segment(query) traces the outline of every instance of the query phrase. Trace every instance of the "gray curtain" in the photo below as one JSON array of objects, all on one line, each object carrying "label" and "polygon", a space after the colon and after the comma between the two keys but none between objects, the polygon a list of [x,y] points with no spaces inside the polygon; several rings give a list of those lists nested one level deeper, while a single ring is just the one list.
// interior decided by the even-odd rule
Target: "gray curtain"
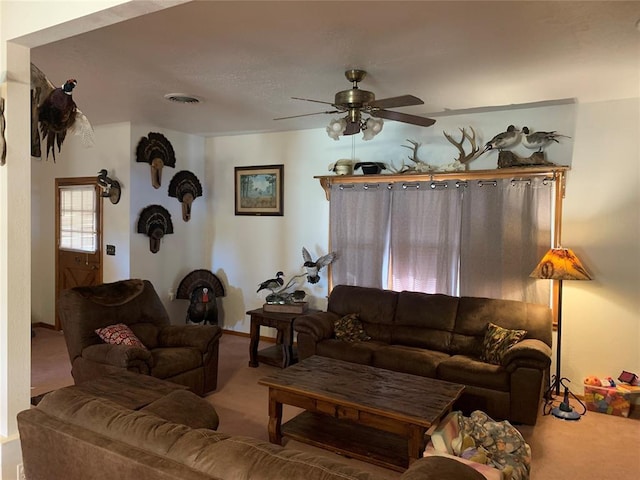
[{"label": "gray curtain", "polygon": [[363,183],[353,185],[335,185],[331,187],[330,217],[331,249],[337,252],[338,258],[332,265],[332,277],[333,285],[343,284],[382,288],[387,287],[384,275],[387,259],[390,200],[390,193],[385,184],[376,184],[371,188]]},{"label": "gray curtain", "polygon": [[454,182],[421,182],[407,185],[395,184],[392,193],[390,241],[390,275],[389,288],[398,291],[405,290],[456,295],[458,288],[461,213],[462,209],[462,192],[456,187]]},{"label": "gray curtain", "polygon": [[549,303],[549,283],[529,278],[530,273],[551,245],[554,190],[553,181],[535,177],[523,181],[510,179],[461,182],[427,182],[362,185],[332,185],[330,213],[331,247],[340,257],[332,266],[333,285],[344,284],[455,295],[510,299],[545,304]]},{"label": "gray curtain", "polygon": [[550,282],[543,282],[530,278],[530,274],[551,244],[551,229],[553,188],[552,183],[539,178],[532,178],[525,181],[504,179],[495,181],[469,182],[465,192],[461,230],[462,238],[460,256],[460,295],[518,300],[536,303],[548,303]]}]

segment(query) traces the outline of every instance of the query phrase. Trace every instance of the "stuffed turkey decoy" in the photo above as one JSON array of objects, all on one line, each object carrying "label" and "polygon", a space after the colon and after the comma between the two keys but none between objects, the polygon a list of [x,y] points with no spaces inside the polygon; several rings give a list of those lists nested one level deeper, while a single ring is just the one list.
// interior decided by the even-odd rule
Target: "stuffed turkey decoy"
[{"label": "stuffed turkey decoy", "polygon": [[203,269],[199,269],[191,272],[183,278],[178,287],[176,298],[189,300],[190,304],[187,310],[186,319],[186,323],[190,322],[217,325],[218,321],[217,297],[225,296],[224,288],[221,282],[215,274],[208,270]]},{"label": "stuffed turkey decoy", "polygon": [[[51,154],[55,163],[55,148],[56,144],[59,152],[68,132],[81,135],[83,144],[87,146],[93,145],[94,141],[93,129],[87,118],[78,108],[72,96],[72,92],[78,82],[74,79],[67,80],[62,87],[55,87],[35,65],[31,64],[31,85],[35,92],[31,100],[37,103],[37,119],[32,119],[33,122],[39,122],[40,132],[46,140],[46,158]],[[39,138],[32,140],[32,153],[39,153]],[[38,135],[37,128],[32,130],[32,134]],[[33,145],[37,140],[38,148]]]}]

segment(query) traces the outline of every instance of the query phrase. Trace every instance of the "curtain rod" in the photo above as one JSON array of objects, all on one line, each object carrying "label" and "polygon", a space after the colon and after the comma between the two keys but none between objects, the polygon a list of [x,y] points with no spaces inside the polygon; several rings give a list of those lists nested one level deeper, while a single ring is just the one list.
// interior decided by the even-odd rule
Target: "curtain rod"
[{"label": "curtain rod", "polygon": [[362,183],[369,184],[383,183],[392,184],[397,183],[438,182],[453,180],[465,181],[470,180],[488,180],[508,178],[527,178],[545,176],[562,182],[562,197],[564,197],[565,172],[570,171],[570,166],[537,166],[535,167],[494,169],[488,170],[472,170],[452,172],[438,172],[418,174],[385,174],[363,175],[338,175],[316,176],[325,192],[326,199],[330,201],[330,192],[332,184],[358,184]]}]

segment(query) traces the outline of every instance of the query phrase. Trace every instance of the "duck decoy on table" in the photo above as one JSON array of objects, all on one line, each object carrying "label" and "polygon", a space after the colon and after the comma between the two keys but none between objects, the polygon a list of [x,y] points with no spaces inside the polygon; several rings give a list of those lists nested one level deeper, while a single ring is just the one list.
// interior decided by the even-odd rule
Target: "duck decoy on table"
[{"label": "duck decoy on table", "polygon": [[275,278],[270,279],[266,280],[259,284],[259,287],[256,293],[257,293],[264,289],[270,290],[273,294],[276,288],[284,286],[284,279],[282,278],[284,274],[282,271],[277,271]]},{"label": "duck decoy on table", "polygon": [[[57,145],[59,153],[68,132],[80,135],[84,146],[90,146],[94,145],[94,133],[91,125],[87,118],[78,108],[72,97],[72,92],[78,82],[74,79],[67,80],[62,87],[56,87],[51,83],[40,69],[32,63],[31,67],[32,109],[32,156],[41,157],[40,142],[40,132],[46,140],[46,159],[51,154],[55,163],[55,146]],[[40,131],[38,133],[38,123]]]},{"label": "duck decoy on table", "polygon": [[307,280],[312,284],[318,283],[320,279],[319,273],[322,268],[332,263],[336,257],[336,253],[332,252],[320,257],[314,262],[309,252],[303,246],[302,251],[304,261],[303,265],[307,273]]},{"label": "duck decoy on table", "polygon": [[555,131],[551,131],[547,132],[543,131],[535,132],[531,132],[528,127],[524,126],[522,130],[523,135],[522,142],[526,148],[533,149],[540,151],[552,142],[559,143],[558,137],[571,138],[568,136],[559,134]]},{"label": "duck decoy on table", "polygon": [[520,139],[521,132],[513,125],[509,125],[506,131],[498,134],[485,144],[485,147],[481,154],[493,149],[497,149],[501,151],[506,148],[508,148],[516,145]]}]

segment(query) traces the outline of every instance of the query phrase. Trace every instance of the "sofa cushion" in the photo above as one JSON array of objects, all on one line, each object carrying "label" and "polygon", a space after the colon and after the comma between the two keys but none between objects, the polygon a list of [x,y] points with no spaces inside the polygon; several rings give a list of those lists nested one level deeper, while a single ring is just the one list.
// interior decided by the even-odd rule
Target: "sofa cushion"
[{"label": "sofa cushion", "polygon": [[317,349],[316,354],[327,357],[367,365],[371,365],[374,351],[388,344],[372,340],[364,342],[346,342],[335,339],[328,339],[317,344]]},{"label": "sofa cushion", "polygon": [[176,390],[166,395],[144,407],[140,411],[154,414],[170,422],[186,425],[192,428],[197,428],[217,429],[219,422],[219,418],[215,409],[209,402],[190,391],[186,390]]},{"label": "sofa cushion", "polygon": [[452,333],[454,327],[459,298],[440,294],[432,294],[404,291],[399,294],[397,308],[393,326],[393,330],[391,343],[425,348],[438,351],[449,352]]},{"label": "sofa cushion", "polygon": [[517,343],[526,336],[526,330],[515,330],[502,328],[498,325],[488,322],[487,329],[484,337],[483,346],[483,352],[481,356],[482,360],[496,365],[500,365],[505,354],[509,348]]},{"label": "sofa cushion", "polygon": [[441,380],[468,385],[472,385],[488,389],[509,392],[510,388],[510,374],[502,367],[484,362],[478,359],[462,355],[455,355],[440,362],[437,368],[437,378]]},{"label": "sofa cushion", "polygon": [[368,335],[367,335],[357,313],[353,313],[344,316],[334,322],[334,333],[337,339],[349,342],[366,341],[372,338]]},{"label": "sofa cushion", "polygon": [[414,347],[399,345],[391,345],[381,347],[373,352],[373,360],[372,365],[376,367],[425,377],[436,378],[436,374],[439,363],[448,358],[448,354],[441,352]]},{"label": "sofa cushion", "polygon": [[168,457],[183,463],[194,469],[222,479],[280,480],[294,478],[310,480],[365,480],[371,478],[370,474],[348,465],[339,463],[328,457],[286,448],[253,438],[241,436],[233,436],[221,441],[215,437],[199,434],[204,430],[195,430],[180,438],[167,453]]},{"label": "sofa cushion", "polygon": [[47,394],[40,403],[37,408],[58,419],[86,429],[109,438],[121,441],[133,446],[144,445],[144,448],[158,454],[163,454],[183,435],[191,430],[188,426],[168,422],[155,415],[129,409],[108,400],[91,396],[73,387],[66,387]]},{"label": "sofa cushion", "polygon": [[342,316],[352,313],[358,313],[367,333],[375,340],[390,343],[391,337],[391,331],[389,327],[393,322],[398,297],[399,293],[394,291],[366,287],[339,285],[332,289],[328,302],[327,310]]},{"label": "sofa cushion", "polygon": [[155,377],[163,379],[171,377],[202,366],[203,359],[201,354],[198,349],[187,347],[172,347],[170,348],[158,348],[151,350],[154,362],[151,374]]}]

